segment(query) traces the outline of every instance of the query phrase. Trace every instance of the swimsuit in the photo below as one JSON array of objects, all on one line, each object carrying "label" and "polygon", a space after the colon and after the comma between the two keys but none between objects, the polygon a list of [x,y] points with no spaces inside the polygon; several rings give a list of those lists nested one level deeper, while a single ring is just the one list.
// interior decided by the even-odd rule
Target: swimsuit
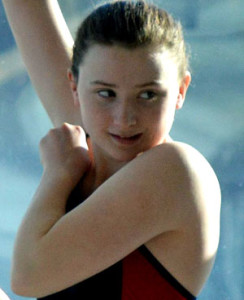
[{"label": "swimsuit", "polygon": [[[197,299],[193,295],[182,286],[160,263],[144,245],[143,245],[120,261],[101,272],[71,287],[59,292],[40,299],[45,300],[61,300],[65,299],[70,300],[127,300],[176,300]],[[80,203],[79,199],[82,199],[73,193],[67,203],[67,212]]]}]

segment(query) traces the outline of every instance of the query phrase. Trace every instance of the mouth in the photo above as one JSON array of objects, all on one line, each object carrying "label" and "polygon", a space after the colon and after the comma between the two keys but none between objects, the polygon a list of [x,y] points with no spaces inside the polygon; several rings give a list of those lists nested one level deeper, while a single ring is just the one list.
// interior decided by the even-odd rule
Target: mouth
[{"label": "mouth", "polygon": [[110,133],[111,136],[114,141],[120,144],[125,145],[133,145],[137,142],[138,142],[142,135],[142,133],[137,134],[129,136],[118,135]]}]

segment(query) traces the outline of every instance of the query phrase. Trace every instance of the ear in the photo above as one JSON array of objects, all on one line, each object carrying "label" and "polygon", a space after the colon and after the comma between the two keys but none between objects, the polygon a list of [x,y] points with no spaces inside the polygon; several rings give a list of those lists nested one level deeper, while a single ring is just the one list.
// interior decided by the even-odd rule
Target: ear
[{"label": "ear", "polygon": [[190,84],[191,80],[191,75],[189,71],[187,71],[183,79],[179,88],[179,92],[176,104],[176,109],[181,109],[184,103],[185,98],[187,90]]},{"label": "ear", "polygon": [[68,78],[71,90],[73,96],[74,104],[76,107],[80,106],[79,97],[77,87],[77,83],[71,70],[69,68],[67,71],[67,78]]}]

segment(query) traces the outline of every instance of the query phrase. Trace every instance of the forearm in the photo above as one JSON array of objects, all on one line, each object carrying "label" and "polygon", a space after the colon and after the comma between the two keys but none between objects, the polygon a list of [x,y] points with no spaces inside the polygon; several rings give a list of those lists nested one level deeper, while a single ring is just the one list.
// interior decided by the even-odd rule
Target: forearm
[{"label": "forearm", "polygon": [[42,240],[49,231],[62,217],[65,213],[66,202],[72,189],[70,182],[63,177],[59,176],[54,176],[44,172],[39,186],[34,196],[31,204],[23,220],[18,232],[14,252],[12,274],[12,281],[13,289],[21,293],[21,289],[24,284],[24,282],[31,274],[35,274],[35,268],[39,269],[42,259],[41,255],[49,255],[44,251],[48,251],[48,249],[42,249]]},{"label": "forearm", "polygon": [[[70,67],[71,51],[73,44],[73,40],[62,14],[57,1],[55,0],[43,0],[39,1],[33,0],[3,0],[3,2],[10,25],[17,43],[28,69],[31,71],[34,66],[33,63],[39,56],[45,57],[49,60],[49,56],[51,55],[53,59],[60,59],[61,64],[59,65],[65,68]],[[62,52],[56,53],[58,57],[54,55],[57,51],[58,47],[62,48]],[[55,45],[54,50],[50,49],[49,43]],[[40,62],[36,61],[36,64],[39,64],[39,68],[41,67]],[[31,76],[35,78],[35,74],[31,74]],[[32,50],[36,50],[34,54]],[[59,57],[61,53],[63,57]]]},{"label": "forearm", "polygon": [[56,222],[59,219],[65,214],[65,209],[66,203],[73,186],[70,182],[63,177],[58,175],[54,178],[53,174],[50,177],[49,173],[44,172],[41,181],[30,206],[23,221],[21,231],[22,236],[27,229],[29,234],[32,230],[36,238],[42,237]]},{"label": "forearm", "polygon": [[68,122],[72,124],[81,124],[80,118],[74,110],[72,96],[67,78],[67,70],[71,65],[71,60],[73,43],[73,39],[67,26],[60,9],[57,0],[3,0],[4,7],[19,50],[22,56],[32,82],[42,103],[56,128],[64,122]]},{"label": "forearm", "polygon": [[[35,194],[17,235],[14,254],[12,274],[12,288],[18,294],[30,296],[36,296],[39,291],[40,280],[45,280],[43,276],[55,259],[60,259],[56,251],[52,253],[51,244],[55,247],[61,245],[57,241],[52,233],[70,214],[66,214],[66,202],[72,191],[85,174],[90,169],[90,160],[87,150],[82,147],[85,137],[85,133],[79,126],[75,126],[68,124],[64,124],[59,128],[53,129],[40,141],[40,155],[44,171],[40,184]],[[63,231],[60,232],[62,237]]]},{"label": "forearm", "polygon": [[[29,47],[46,47],[51,38],[56,47],[60,44],[63,47],[69,52],[68,58],[70,61],[71,52],[70,52],[73,46],[73,39],[68,28],[61,11],[57,0],[43,0],[39,1],[33,0],[3,0],[4,7],[12,30],[18,45],[24,57],[26,56],[25,53]],[[40,37],[39,42],[36,36]],[[29,52],[31,52],[30,48]]]}]

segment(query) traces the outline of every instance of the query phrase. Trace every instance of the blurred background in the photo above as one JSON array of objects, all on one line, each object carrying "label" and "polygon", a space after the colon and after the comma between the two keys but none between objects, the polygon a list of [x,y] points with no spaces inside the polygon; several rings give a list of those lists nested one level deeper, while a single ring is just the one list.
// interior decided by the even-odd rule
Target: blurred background
[{"label": "blurred background", "polygon": [[[185,29],[185,37],[191,49],[191,68],[193,80],[183,109],[177,113],[172,135],[174,139],[188,143],[195,147],[209,160],[216,172],[220,182],[222,191],[221,235],[218,253],[213,271],[199,298],[201,300],[242,300],[244,296],[244,243],[243,239],[244,225],[244,120],[244,95],[243,91],[244,83],[244,0],[177,0],[173,1],[154,0],[153,2],[169,11],[172,15],[181,21]],[[13,244],[17,229],[38,184],[42,172],[39,159],[38,148],[39,140],[52,126],[32,87],[8,25],[1,0],[0,1],[0,286],[12,300],[26,299],[13,294],[10,289],[10,267]],[[90,0],[59,0],[61,7],[73,35],[84,14],[100,1]]]}]

